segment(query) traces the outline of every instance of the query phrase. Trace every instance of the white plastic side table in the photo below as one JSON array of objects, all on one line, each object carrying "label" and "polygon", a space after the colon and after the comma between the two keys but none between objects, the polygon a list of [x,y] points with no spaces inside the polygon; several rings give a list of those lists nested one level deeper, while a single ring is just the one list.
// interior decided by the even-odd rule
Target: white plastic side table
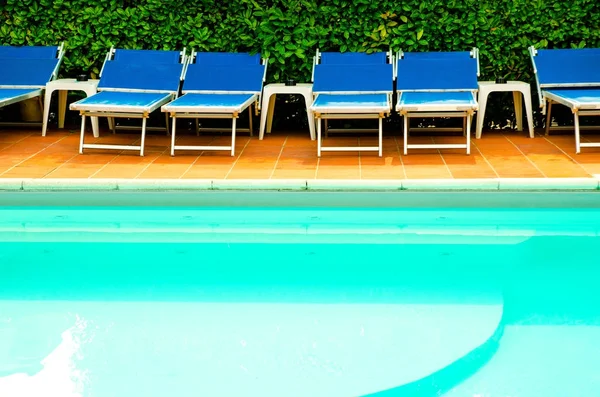
[{"label": "white plastic side table", "polygon": [[[98,80],[77,81],[76,79],[59,79],[48,82],[45,89],[44,110],[42,136],[46,136],[48,120],[51,99],[53,91],[59,91],[58,122],[58,128],[64,128],[64,122],[66,110],[67,93],[69,90],[85,92],[88,97],[97,93]],[[94,138],[99,136],[98,119],[97,117],[92,117],[92,126]]]},{"label": "white plastic side table", "polygon": [[271,132],[273,116],[275,104],[275,99],[277,94],[296,94],[303,95],[305,102],[311,140],[315,140],[315,127],[314,116],[310,108],[313,101],[312,84],[303,83],[292,86],[287,86],[282,83],[276,83],[272,84],[269,84],[264,87],[262,98],[260,128],[259,139],[262,140],[266,129],[267,133]]},{"label": "white plastic side table", "polygon": [[493,81],[480,81],[479,86],[478,100],[479,110],[477,116],[476,139],[481,138],[483,124],[488,96],[493,92],[513,92],[513,96],[517,126],[517,131],[523,131],[522,98],[524,97],[527,118],[530,138],[534,137],[531,96],[530,84],[519,81],[509,81],[503,84],[500,84]]}]

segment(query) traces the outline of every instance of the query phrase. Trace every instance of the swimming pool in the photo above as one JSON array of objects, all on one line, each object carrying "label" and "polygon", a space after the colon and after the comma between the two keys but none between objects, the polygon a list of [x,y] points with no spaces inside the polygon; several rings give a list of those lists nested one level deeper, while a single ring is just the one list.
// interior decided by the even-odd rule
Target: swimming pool
[{"label": "swimming pool", "polygon": [[535,396],[596,395],[600,388],[600,294],[598,290],[600,198],[597,194],[519,193],[262,193],[258,192],[154,193],[9,193],[0,195],[0,393],[4,396],[284,396]]}]

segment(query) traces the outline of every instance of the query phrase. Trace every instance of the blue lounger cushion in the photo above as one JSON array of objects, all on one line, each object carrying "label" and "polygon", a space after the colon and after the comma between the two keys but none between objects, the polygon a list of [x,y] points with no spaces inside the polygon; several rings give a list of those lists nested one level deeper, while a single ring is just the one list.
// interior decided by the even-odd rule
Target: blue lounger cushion
[{"label": "blue lounger cushion", "polygon": [[368,54],[363,52],[348,52],[344,53],[334,52],[322,52],[320,55],[320,64],[350,65],[352,64],[356,65],[365,64],[387,64],[387,53],[383,52],[380,52]]},{"label": "blue lounger cushion", "polygon": [[429,107],[437,109],[442,109],[450,111],[454,110],[477,109],[477,103],[472,92],[466,92],[406,92],[402,93],[398,100],[397,109],[400,110],[408,108],[425,108]]},{"label": "blue lounger cushion", "polygon": [[555,85],[570,85],[587,84],[600,86],[600,49],[574,49],[552,50],[544,50],[540,49],[534,59],[539,82],[541,87],[547,87]]},{"label": "blue lounger cushion", "polygon": [[0,46],[0,58],[21,59],[57,59],[58,48],[57,46]]},{"label": "blue lounger cushion", "polygon": [[172,99],[172,94],[164,93],[117,92],[110,91],[104,91],[71,104],[71,110],[78,110],[96,111],[107,112],[151,112],[158,108]]},{"label": "blue lounger cushion", "polygon": [[8,105],[26,99],[34,97],[41,95],[42,91],[41,89],[4,89],[0,88],[0,107]]},{"label": "blue lounger cushion", "polygon": [[240,112],[247,108],[256,98],[256,94],[186,94],[163,107],[162,110],[169,112],[184,112],[195,113],[193,112],[229,113]]},{"label": "blue lounger cushion", "polygon": [[558,89],[546,90],[545,94],[556,100],[560,101],[563,104],[573,108],[593,108],[595,109],[600,108],[600,89],[596,88],[588,88],[574,89]]},{"label": "blue lounger cushion", "polygon": [[473,58],[464,58],[460,57],[444,59],[438,58],[414,57],[410,57],[398,61],[397,80],[397,91],[440,90],[478,90],[477,71],[477,60]]},{"label": "blue lounger cushion", "polygon": [[261,54],[238,53],[216,52],[201,52],[196,54],[196,64],[211,65],[220,65],[224,66],[227,65],[231,66],[236,65],[259,65],[261,61]]},{"label": "blue lounger cushion", "polygon": [[265,65],[231,65],[227,66],[215,65],[205,65],[197,63],[189,65],[186,74],[183,87],[183,92],[194,91],[231,92],[257,93],[261,92],[265,68]]},{"label": "blue lounger cushion", "polygon": [[113,60],[114,61],[133,63],[152,63],[154,64],[159,63],[176,64],[180,63],[180,58],[181,56],[179,51],[148,50],[117,49],[116,48]]},{"label": "blue lounger cushion", "polygon": [[57,65],[58,59],[41,59],[19,58],[13,59],[0,59],[0,86],[18,86],[45,87],[46,83],[51,80],[54,71]]},{"label": "blue lounger cushion", "polygon": [[178,92],[183,64],[155,63],[140,63],[116,61],[108,61],[105,65],[98,87],[99,90],[110,88],[111,89],[127,89],[150,90],[170,92]]},{"label": "blue lounger cushion", "polygon": [[320,64],[315,66],[314,77],[313,92],[318,93],[385,93],[393,91],[393,65],[389,64],[349,65],[340,65]]},{"label": "blue lounger cushion", "polygon": [[387,94],[364,94],[348,95],[326,94],[319,94],[311,106],[312,111],[326,113],[326,112],[337,113],[370,113],[387,112],[391,110]]}]

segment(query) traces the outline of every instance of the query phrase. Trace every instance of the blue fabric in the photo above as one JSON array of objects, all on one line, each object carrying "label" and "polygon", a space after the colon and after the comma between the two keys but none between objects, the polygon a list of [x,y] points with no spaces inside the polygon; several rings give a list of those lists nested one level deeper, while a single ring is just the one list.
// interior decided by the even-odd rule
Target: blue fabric
[{"label": "blue fabric", "polygon": [[113,60],[116,61],[141,64],[139,63],[165,63],[176,64],[180,63],[180,51],[146,50],[116,49]]},{"label": "blue fabric", "polygon": [[576,49],[544,50],[540,49],[534,59],[540,85],[557,84],[592,83],[600,84],[600,49]]},{"label": "blue fabric", "polygon": [[195,64],[212,65],[259,65],[261,61],[261,54],[256,54],[252,55],[248,53],[237,53],[215,52],[197,52]]},{"label": "blue fabric", "polygon": [[186,94],[167,105],[170,107],[190,107],[194,106],[207,107],[225,107],[242,108],[240,107],[254,95],[251,94]]},{"label": "blue fabric", "polygon": [[402,55],[406,59],[416,58],[419,59],[443,59],[447,60],[458,59],[470,59],[471,55],[470,51],[455,51],[451,52],[407,52]]},{"label": "blue fabric", "polygon": [[0,58],[9,58],[14,59],[16,58],[21,59],[26,58],[33,59],[56,59],[58,50],[58,46],[24,46],[20,47],[14,46],[0,46]]},{"label": "blue fabric", "polygon": [[183,87],[183,91],[215,91],[260,92],[262,88],[265,66],[257,64],[255,65],[231,65],[227,66],[213,65],[207,65],[197,63],[189,65],[186,74]]},{"label": "blue fabric", "polygon": [[179,88],[180,78],[183,66],[182,64],[155,63],[145,63],[118,61],[108,61],[105,65],[98,87],[99,89],[106,88],[158,90],[173,92],[177,92]]},{"label": "blue fabric", "polygon": [[571,101],[575,101],[584,104],[600,104],[600,89],[589,89],[584,88],[580,89],[559,89],[545,90],[545,92],[553,94],[564,98]]},{"label": "blue fabric", "polygon": [[339,65],[319,64],[315,66],[313,92],[393,92],[393,67],[391,64],[349,65]]},{"label": "blue fabric", "polygon": [[389,107],[389,105],[386,94],[365,94],[351,95],[319,94],[311,107],[316,108],[320,107],[325,108],[352,108],[385,107]]},{"label": "blue fabric", "polygon": [[472,58],[430,58],[410,57],[398,60],[397,79],[397,88],[399,91],[408,90],[469,90],[478,88],[477,73],[477,60]]},{"label": "blue fabric", "polygon": [[21,85],[38,86],[43,87],[51,78],[58,61],[57,59],[40,59],[18,58],[12,59],[0,59],[0,85]]},{"label": "blue fabric", "polygon": [[406,92],[402,94],[399,103],[401,105],[421,105],[425,104],[434,105],[471,105],[476,103],[471,92]]},{"label": "blue fabric", "polygon": [[169,96],[169,94],[159,93],[148,93],[126,92],[113,92],[103,91],[79,101],[76,104],[89,105],[120,106],[127,106],[150,107],[155,104],[162,101]]},{"label": "blue fabric", "polygon": [[0,87],[0,102],[2,102],[12,98],[27,94],[36,91],[35,89],[1,89]]},{"label": "blue fabric", "polygon": [[387,64],[387,54],[384,52],[380,52],[369,54],[362,52],[348,52],[344,53],[334,52],[321,52],[320,64],[350,65],[371,64]]}]

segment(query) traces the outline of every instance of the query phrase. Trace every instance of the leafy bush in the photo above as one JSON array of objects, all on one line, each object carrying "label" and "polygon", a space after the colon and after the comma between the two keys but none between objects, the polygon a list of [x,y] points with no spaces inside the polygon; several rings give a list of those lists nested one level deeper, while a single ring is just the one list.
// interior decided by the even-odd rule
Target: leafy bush
[{"label": "leafy bush", "polygon": [[[269,81],[279,81],[290,77],[302,81],[309,81],[314,50],[367,51],[403,50],[412,51],[464,50],[477,46],[480,50],[482,79],[493,79],[500,76],[534,83],[527,47],[532,44],[541,48],[600,47],[600,3],[596,0],[402,0],[95,0],[7,0],[0,3],[0,43],[15,45],[50,45],[66,41],[67,53],[62,69],[63,75],[72,75],[83,71],[97,74],[107,50],[112,46],[124,48],[179,49],[185,47],[202,51],[257,51],[270,58]],[[490,105],[489,110],[500,119],[510,105],[500,102]]]}]

